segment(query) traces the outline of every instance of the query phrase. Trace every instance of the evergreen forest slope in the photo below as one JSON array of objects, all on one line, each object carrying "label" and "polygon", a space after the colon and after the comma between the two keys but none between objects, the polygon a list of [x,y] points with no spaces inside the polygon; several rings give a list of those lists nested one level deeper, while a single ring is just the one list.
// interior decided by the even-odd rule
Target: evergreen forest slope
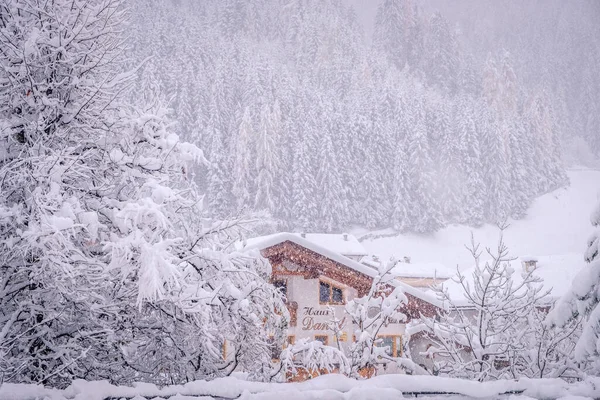
[{"label": "evergreen forest slope", "polygon": [[150,0],[134,2],[131,35],[136,46],[131,58],[132,65],[144,60],[139,87],[158,85],[166,93],[183,137],[204,149],[212,168],[196,171],[196,181],[204,188],[210,208],[220,217],[248,211],[267,211],[278,223],[277,229],[332,232],[358,225],[373,229],[392,227],[400,232],[428,233],[454,223],[475,226],[508,218],[522,219],[536,197],[569,184],[560,156],[564,125],[552,86],[531,84],[517,74],[510,52],[498,48],[483,61],[471,53],[458,33],[440,12],[423,11],[415,1],[382,1],[378,9],[371,40],[366,39],[354,9],[337,0],[288,2],[283,0],[233,1]]}]

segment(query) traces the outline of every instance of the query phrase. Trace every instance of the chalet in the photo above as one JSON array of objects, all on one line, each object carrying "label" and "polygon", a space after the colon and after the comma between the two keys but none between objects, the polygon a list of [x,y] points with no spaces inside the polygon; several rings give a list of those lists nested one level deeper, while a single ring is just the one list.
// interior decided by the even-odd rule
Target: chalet
[{"label": "chalet", "polygon": [[[281,289],[285,293],[291,321],[288,331],[288,342],[292,343],[300,338],[308,338],[319,340],[328,345],[333,345],[334,338],[327,325],[334,317],[338,319],[342,331],[339,344],[342,349],[347,349],[353,339],[354,328],[345,313],[344,308],[348,301],[367,294],[377,273],[377,268],[361,262],[367,255],[361,244],[351,235],[344,234],[339,235],[279,233],[274,235],[249,240],[241,245],[239,249],[257,249],[272,265],[272,283]],[[432,317],[440,305],[435,297],[400,280],[392,280],[389,285],[402,287],[408,299],[408,303],[402,311],[410,320],[418,318],[421,313]],[[392,356],[401,356],[403,339],[408,321],[389,324],[381,330],[382,345],[388,347]],[[426,344],[419,342],[419,334],[409,345],[414,361],[422,365],[419,353]]]}]

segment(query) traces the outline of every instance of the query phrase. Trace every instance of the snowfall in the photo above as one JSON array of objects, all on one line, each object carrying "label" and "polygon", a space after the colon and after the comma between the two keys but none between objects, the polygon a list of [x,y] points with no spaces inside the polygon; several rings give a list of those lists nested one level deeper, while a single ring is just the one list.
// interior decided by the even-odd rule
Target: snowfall
[{"label": "snowfall", "polygon": [[[36,385],[0,384],[0,400],[40,400],[169,399],[173,400],[194,399],[262,399],[266,400],[329,399],[383,400],[417,396],[426,399],[567,399],[600,398],[600,378],[591,377],[581,382],[568,383],[558,379],[499,381],[483,383],[431,376],[385,375],[359,381],[335,374],[318,377],[302,383],[263,383],[247,381],[242,374],[209,381],[199,381],[180,386],[157,387],[150,384],[138,383],[128,387],[112,385],[105,381],[97,382],[76,381],[63,391]],[[570,186],[545,195],[536,200],[525,219],[511,222],[505,233],[505,241],[514,257],[535,256],[539,260],[541,268],[547,266],[544,280],[551,286],[560,287],[563,278],[558,271],[583,268],[582,255],[586,240],[592,231],[589,216],[600,190],[600,171],[580,168],[569,170]],[[429,236],[413,235],[397,235],[390,231],[368,232],[356,229],[352,232],[358,237],[362,236],[362,243],[368,252],[386,257],[398,257],[408,256],[416,263],[437,263],[466,270],[472,266],[472,259],[463,246],[470,241],[471,230],[482,245],[493,247],[498,237],[498,229],[491,225],[486,225],[475,229],[462,226],[451,226]]]}]

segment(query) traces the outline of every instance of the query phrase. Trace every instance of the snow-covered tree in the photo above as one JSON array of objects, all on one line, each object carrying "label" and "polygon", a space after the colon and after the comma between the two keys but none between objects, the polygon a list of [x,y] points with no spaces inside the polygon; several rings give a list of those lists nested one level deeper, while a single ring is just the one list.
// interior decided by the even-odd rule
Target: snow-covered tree
[{"label": "snow-covered tree", "polygon": [[485,194],[485,183],[482,171],[481,147],[472,112],[473,109],[466,96],[461,95],[458,99],[457,105],[457,113],[455,121],[455,129],[462,147],[462,152],[465,156],[461,158],[461,164],[460,169],[466,179],[464,193],[465,222],[477,226],[481,224],[484,220]]},{"label": "snow-covered tree", "polygon": [[337,223],[340,219],[347,208],[344,199],[344,193],[343,186],[339,172],[337,156],[336,152],[333,146],[331,136],[326,134],[320,147],[319,152],[319,163],[317,177],[317,185],[321,200],[320,201],[321,206],[319,212],[319,216],[320,226],[327,232],[331,232],[338,227]]},{"label": "snow-covered tree", "polygon": [[340,373],[346,373],[349,367],[348,360],[343,352],[334,347],[325,345],[319,341],[304,338],[293,344],[290,344],[282,351],[277,365],[273,372],[273,377],[278,380],[285,380],[297,374],[304,373],[313,376],[330,373],[336,371]]},{"label": "snow-covered tree", "polygon": [[373,38],[373,46],[387,56],[391,62],[401,69],[407,64],[414,68],[418,66],[419,61],[423,54],[423,29],[421,20],[419,18],[417,4],[411,0],[396,1],[390,0],[386,0],[381,2],[378,8],[375,22]]},{"label": "snow-covered tree", "polygon": [[231,200],[229,187],[230,189],[231,176],[226,173],[225,152],[223,142],[223,134],[216,125],[211,124],[210,126],[213,129],[210,136],[212,140],[209,153],[210,166],[207,178],[207,193],[209,197],[209,206],[214,215],[220,218],[223,218],[231,213],[231,209],[230,204]]},{"label": "snow-covered tree", "polygon": [[256,169],[257,173],[256,182],[256,193],[254,201],[255,207],[260,210],[274,211],[275,207],[276,194],[276,190],[274,182],[280,166],[277,147],[280,130],[280,113],[278,104],[276,103],[272,110],[266,105],[262,107],[260,117],[260,126],[257,138],[256,147]]},{"label": "snow-covered tree", "polygon": [[309,140],[302,140],[298,143],[298,138],[295,138],[297,145],[295,149],[293,161],[293,171],[292,214],[300,228],[306,231],[314,229],[318,216],[317,201],[316,195],[317,185],[316,179],[311,166],[311,152],[313,149],[309,135]]},{"label": "snow-covered tree", "polygon": [[562,327],[550,325],[544,322],[548,314],[548,307],[535,308],[528,317],[528,327],[534,328],[532,334],[524,338],[526,345],[524,351],[517,354],[515,358],[514,376],[534,378],[553,378],[574,379],[581,378],[582,366],[574,361],[572,355],[581,331],[581,319],[573,319],[567,325]]},{"label": "snow-covered tree", "polygon": [[[582,318],[583,330],[575,348],[573,355],[577,362],[587,364],[583,368],[593,375],[600,373],[600,241],[600,230],[598,228],[588,240],[584,258],[588,262],[588,266],[580,271],[575,277],[570,289],[556,304],[548,317],[548,322],[553,325],[564,326],[570,323],[573,319]],[[592,226],[600,228],[600,200],[592,213],[591,218]]]},{"label": "snow-covered tree", "polygon": [[448,23],[441,13],[437,10],[430,19],[425,40],[424,66],[428,79],[431,83],[448,92],[454,92],[456,85],[458,70],[458,52],[456,40],[454,33],[450,29]]},{"label": "snow-covered tree", "polygon": [[250,108],[246,107],[243,113],[238,132],[236,137],[233,167],[234,180],[232,192],[236,199],[238,209],[242,209],[244,206],[248,206],[251,195],[250,185],[251,183],[252,151],[251,146],[251,139],[254,135]]},{"label": "snow-covered tree", "polygon": [[345,312],[350,318],[355,328],[354,335],[356,339],[350,348],[348,356],[351,376],[360,377],[366,370],[369,375],[376,371],[377,365],[383,362],[394,362],[402,369],[423,374],[424,370],[405,357],[393,357],[390,353],[388,348],[379,346],[381,340],[378,336],[382,328],[390,323],[399,323],[406,321],[407,317],[400,309],[408,303],[408,299],[400,286],[393,287],[390,283],[395,277],[392,271],[397,265],[397,260],[391,260],[386,264],[381,264],[378,275],[374,278],[368,294],[362,297],[349,301],[345,308]]},{"label": "snow-covered tree", "polygon": [[411,222],[409,219],[409,207],[411,207],[411,194],[408,189],[410,186],[410,177],[407,166],[407,158],[403,142],[398,147],[395,155],[394,172],[394,184],[392,198],[392,210],[391,221],[393,228],[400,232],[411,226]]},{"label": "snow-covered tree", "polygon": [[540,280],[532,271],[522,273],[520,277],[513,277],[514,273],[510,265],[508,250],[500,236],[497,248],[493,251],[486,249],[491,260],[482,265],[479,246],[472,237],[470,250],[475,262],[474,270],[469,278],[459,271],[456,280],[461,290],[462,298],[451,297],[450,293],[441,286],[435,289],[439,299],[447,306],[433,318],[422,317],[422,321],[428,329],[428,335],[433,344],[428,351],[428,356],[433,358],[437,370],[442,374],[481,381],[499,379],[513,379],[520,376],[524,354],[530,350],[528,341],[534,333],[535,326],[530,324],[530,319],[538,307],[544,305],[543,300],[546,293],[542,291]]},{"label": "snow-covered tree", "polygon": [[[65,386],[74,378],[105,379],[125,383],[134,379],[166,384],[227,374],[240,364],[259,372],[259,365],[268,365],[266,330],[280,327],[282,303],[274,289],[266,283],[267,266],[246,255],[225,252],[227,241],[242,221],[214,221],[202,208],[202,200],[190,179],[189,166],[196,162],[207,163],[200,149],[178,138],[159,95],[140,93],[138,106],[125,101],[134,72],[122,73],[123,45],[121,36],[126,10],[119,0],[59,0],[52,2],[18,0],[0,4],[0,133],[2,156],[0,163],[0,364],[4,380]],[[235,344],[235,358],[224,360],[221,348],[225,340]]]},{"label": "snow-covered tree", "polygon": [[442,218],[434,175],[433,165],[427,133],[424,105],[421,102],[416,110],[412,120],[413,124],[408,139],[408,148],[409,172],[412,178],[411,195],[418,207],[409,209],[409,219],[414,222],[413,230],[420,232],[431,232],[436,230],[441,227],[443,223]]},{"label": "snow-covered tree", "polygon": [[507,156],[503,142],[504,132],[508,132],[508,126],[503,121],[498,119],[480,102],[476,108],[478,117],[477,124],[478,135],[480,139],[480,147],[482,155],[482,175],[485,179],[486,186],[484,190],[488,197],[485,207],[486,220],[498,222],[504,221],[507,217],[510,209],[510,204],[511,196],[509,184],[509,174],[507,160]]}]

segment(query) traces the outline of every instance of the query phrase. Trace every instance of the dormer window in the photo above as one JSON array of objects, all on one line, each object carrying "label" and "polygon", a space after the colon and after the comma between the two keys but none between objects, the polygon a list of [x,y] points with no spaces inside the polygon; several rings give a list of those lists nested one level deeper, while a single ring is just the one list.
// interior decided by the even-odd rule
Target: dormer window
[{"label": "dormer window", "polygon": [[323,281],[320,281],[319,296],[319,300],[321,304],[344,304],[343,289],[339,287]]}]

